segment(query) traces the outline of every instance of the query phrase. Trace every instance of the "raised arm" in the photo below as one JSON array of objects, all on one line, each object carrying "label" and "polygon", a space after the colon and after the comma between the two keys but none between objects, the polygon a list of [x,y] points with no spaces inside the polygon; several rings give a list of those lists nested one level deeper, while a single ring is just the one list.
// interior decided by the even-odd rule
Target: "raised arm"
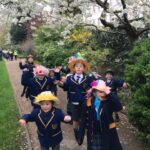
[{"label": "raised arm", "polygon": [[118,112],[118,111],[122,110],[122,106],[120,101],[118,97],[115,93],[111,92],[112,93],[108,93],[110,94],[108,95],[111,101],[112,101],[113,109],[114,112]]}]

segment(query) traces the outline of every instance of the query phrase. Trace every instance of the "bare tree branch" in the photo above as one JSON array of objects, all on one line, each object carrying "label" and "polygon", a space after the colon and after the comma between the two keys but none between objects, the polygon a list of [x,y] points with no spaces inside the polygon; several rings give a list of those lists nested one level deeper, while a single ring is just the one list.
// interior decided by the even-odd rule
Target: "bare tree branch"
[{"label": "bare tree branch", "polygon": [[107,1],[109,0],[105,0],[103,3],[101,0],[95,0],[96,3],[100,6],[106,11],[109,7],[109,3]]},{"label": "bare tree branch", "polygon": [[126,34],[126,33],[115,31],[116,32],[102,30],[98,29],[98,27],[96,25],[90,24],[89,24],[82,23],[78,25],[81,26],[79,25],[84,26],[94,27],[97,31],[102,32],[110,33],[115,34],[127,35]]},{"label": "bare tree branch", "polygon": [[104,19],[100,18],[101,23],[106,27],[108,27],[112,29],[114,29],[115,28],[113,24],[113,23],[108,22]]},{"label": "bare tree branch", "polygon": [[121,0],[121,2],[124,10],[125,8],[126,10],[126,4],[124,0]]},{"label": "bare tree branch", "polygon": [[150,30],[150,27],[146,27],[148,28],[145,28],[138,32],[137,36],[139,36],[143,33]]},{"label": "bare tree branch", "polygon": [[143,20],[145,18],[143,17],[138,17],[140,18],[136,18],[128,21],[131,23],[135,21]]}]

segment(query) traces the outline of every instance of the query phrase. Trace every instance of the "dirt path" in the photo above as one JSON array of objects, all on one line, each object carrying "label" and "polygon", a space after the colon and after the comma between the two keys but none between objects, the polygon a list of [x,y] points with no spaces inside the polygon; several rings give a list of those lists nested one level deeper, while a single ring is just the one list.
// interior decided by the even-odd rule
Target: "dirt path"
[{"label": "dirt path", "polygon": [[[21,72],[18,66],[19,61],[11,61],[13,62],[7,61],[9,62],[6,62],[7,67],[14,91],[14,92],[19,109],[21,113],[22,114],[30,112],[32,109],[31,104],[30,106],[30,101],[28,101],[24,98],[21,98],[20,95],[22,91],[22,87],[20,83],[21,73]],[[135,132],[134,128],[130,125],[127,118],[122,114],[120,114],[121,119],[121,123],[118,124],[118,130],[122,145],[123,145],[124,150],[150,150],[148,147],[137,140],[136,140],[135,136]],[[74,139],[72,125],[66,124],[62,124],[62,128],[64,137],[64,139],[61,144],[61,150],[86,150],[86,142],[81,146],[79,147],[75,141]],[[35,123],[29,123],[29,125],[27,127],[28,132],[26,131],[27,133],[28,145],[25,145],[29,147],[25,150],[30,150],[30,143],[32,148],[32,150],[40,150],[36,132],[36,126],[33,124]],[[60,89],[59,88],[58,95],[59,99],[62,101],[60,106],[65,113],[66,111],[66,94]],[[29,134],[29,138],[28,140],[28,136]],[[21,148],[24,149],[26,148]],[[31,140],[31,144],[30,142]]]}]

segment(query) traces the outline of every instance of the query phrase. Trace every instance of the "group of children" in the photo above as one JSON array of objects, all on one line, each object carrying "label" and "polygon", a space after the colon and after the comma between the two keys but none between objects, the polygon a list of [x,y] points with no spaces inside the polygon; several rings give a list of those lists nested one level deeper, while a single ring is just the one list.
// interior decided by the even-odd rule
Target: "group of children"
[{"label": "group of children", "polygon": [[[122,87],[127,88],[127,84],[122,80],[117,80],[113,79],[113,74],[112,70],[107,70],[105,74],[106,79],[103,81],[101,76],[95,73],[94,72],[92,76],[87,74],[90,70],[90,65],[83,57],[80,53],[70,57],[68,67],[69,68],[65,69],[60,67],[56,69],[52,69],[48,71],[46,68],[33,64],[33,56],[27,56],[27,64],[23,65],[20,62],[20,68],[24,70],[22,78],[22,83],[28,90],[28,96],[31,101],[33,107],[33,111],[29,114],[23,115],[19,121],[20,125],[24,126],[27,122],[32,121],[36,123],[38,130],[38,135],[41,147],[41,150],[49,150],[50,147],[53,150],[59,150],[62,139],[61,122],[69,122],[73,121],[73,124],[75,139],[80,146],[83,142],[83,140],[86,132],[87,138],[87,150],[122,150],[122,147],[120,143],[116,129],[116,125],[115,120],[119,121],[119,117],[117,112],[121,110],[122,106],[117,96],[117,88]],[[60,109],[55,106],[59,101],[57,97],[57,84],[67,92],[68,103],[71,110],[69,115],[64,115]],[[61,77],[60,72],[63,71],[71,74]],[[113,118],[113,113],[117,114],[116,115],[116,119]]]},{"label": "group of children", "polygon": [[12,60],[17,60],[18,56],[18,54],[17,50],[11,51],[13,50],[4,50],[0,49],[0,58],[2,58],[2,56],[7,60],[14,61]]}]

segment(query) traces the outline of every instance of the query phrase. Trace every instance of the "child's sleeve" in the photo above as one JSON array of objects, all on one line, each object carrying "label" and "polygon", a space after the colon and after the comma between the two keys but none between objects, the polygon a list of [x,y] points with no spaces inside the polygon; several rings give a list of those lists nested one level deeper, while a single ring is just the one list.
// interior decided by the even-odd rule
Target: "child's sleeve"
[{"label": "child's sleeve", "polygon": [[114,83],[116,88],[120,88],[123,87],[124,81],[125,80],[114,80]]},{"label": "child's sleeve", "polygon": [[21,70],[26,68],[26,63],[24,66],[21,61],[19,64],[19,67]]},{"label": "child's sleeve", "polygon": [[34,122],[37,114],[38,113],[38,109],[34,109],[31,113],[32,114],[25,114],[20,118],[23,119],[27,122]]},{"label": "child's sleeve", "polygon": [[60,72],[55,72],[54,75],[56,80],[60,80],[61,79]]},{"label": "child's sleeve", "polygon": [[63,114],[62,110],[59,109],[58,114],[60,121],[63,122],[65,117],[64,112]]},{"label": "child's sleeve", "polygon": [[60,87],[62,87],[64,91],[68,91],[69,89],[69,78],[68,76],[66,82],[64,82],[62,86]]},{"label": "child's sleeve", "polygon": [[112,92],[108,95],[111,101],[112,101],[113,111],[116,112],[121,110],[122,108],[121,102],[120,101],[118,97],[115,93]]},{"label": "child's sleeve", "polygon": [[53,79],[50,77],[47,78],[48,82],[48,85],[53,86],[54,84],[55,79]]}]

